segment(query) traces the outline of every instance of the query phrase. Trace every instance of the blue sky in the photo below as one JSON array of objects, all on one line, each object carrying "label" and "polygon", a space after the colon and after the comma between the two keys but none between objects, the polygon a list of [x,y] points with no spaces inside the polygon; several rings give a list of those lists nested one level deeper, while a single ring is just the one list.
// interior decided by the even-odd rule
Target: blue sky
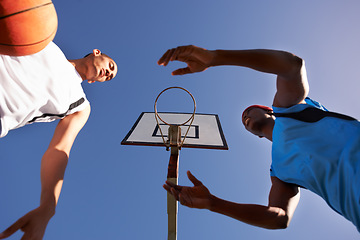
[{"label": "blue sky", "polygon": [[[266,204],[270,183],[269,175],[271,143],[253,136],[243,128],[240,117],[243,110],[250,104],[271,104],[275,91],[275,76],[237,67],[220,67],[209,69],[205,72],[181,77],[170,76],[172,71],[185,65],[173,62],[166,68],[157,65],[156,61],[168,48],[191,44],[210,49],[238,49],[269,48],[289,51],[305,59],[310,86],[310,96],[324,104],[328,109],[344,113],[359,118],[360,62],[360,31],[357,25],[360,21],[359,9],[360,3],[355,0],[338,1],[330,0],[311,1],[265,0],[242,1],[234,0],[208,1],[203,0],[163,1],[76,0],[66,1],[54,0],[59,19],[59,28],[54,41],[60,46],[69,59],[81,57],[96,47],[114,58],[120,70],[115,80],[104,84],[84,84],[84,88],[92,106],[92,112],[89,120],[79,135],[72,150],[56,214],[49,224],[44,239],[58,240],[63,239],[167,239],[166,191],[161,188],[166,178],[169,153],[164,148],[154,147],[122,146],[121,142],[141,112],[152,111],[156,96],[164,89],[171,86],[180,86],[189,90],[197,100],[197,113],[218,114],[229,146],[229,151],[216,150],[182,149],[180,155],[179,184],[190,185],[185,172],[190,169],[216,196],[235,202]],[[322,199],[304,189],[290,227],[285,230],[265,230],[247,225],[230,218],[204,210],[191,209],[179,206],[178,239],[330,239],[359,239],[359,234],[352,224],[331,210]],[[4,229],[39,204],[40,182],[39,178],[40,160],[52,136],[56,123],[31,125],[11,132],[1,140],[0,179],[0,228]],[[176,111],[184,108],[181,99],[170,103],[163,102],[162,108]],[[20,239],[21,233],[17,234],[9,239]]]}]

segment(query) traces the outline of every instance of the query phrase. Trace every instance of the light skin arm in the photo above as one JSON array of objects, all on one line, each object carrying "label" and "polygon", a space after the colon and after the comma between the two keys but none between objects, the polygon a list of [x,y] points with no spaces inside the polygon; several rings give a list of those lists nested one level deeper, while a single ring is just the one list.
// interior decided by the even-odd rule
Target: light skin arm
[{"label": "light skin arm", "polygon": [[308,93],[309,89],[304,62],[302,59],[290,53],[283,51],[261,49],[247,50],[208,50],[191,45],[187,46],[182,46],[168,50],[158,61],[159,65],[167,66],[170,61],[181,61],[186,63],[187,67],[178,69],[172,72],[173,75],[182,75],[192,73],[201,72],[210,67],[226,65],[238,66],[250,68],[260,72],[269,73],[277,75],[277,91],[275,95],[273,105],[279,107],[288,107],[303,102]]},{"label": "light skin arm", "polygon": [[90,106],[82,111],[72,114],[60,120],[56,128],[52,139],[47,150],[42,157],[41,166],[41,190],[40,203],[39,207],[31,211],[22,217],[2,233],[0,235],[0,240],[8,237],[20,229],[24,232],[22,239],[29,239],[40,240],[43,238],[48,222],[55,213],[56,206],[59,198],[62,186],[64,175],[72,145],[77,135],[88,119],[90,112]]},{"label": "light skin arm", "polygon": [[170,193],[183,205],[193,208],[205,209],[225,215],[251,225],[269,229],[280,229],[285,228],[289,225],[300,198],[300,192],[298,187],[291,184],[285,183],[274,177],[271,178],[272,182],[272,186],[269,195],[269,202],[267,206],[252,204],[243,204],[231,202],[221,199],[211,194],[209,190],[197,179],[188,171],[188,176],[190,180],[194,185],[193,187],[188,187],[176,185],[168,182],[163,187]]}]

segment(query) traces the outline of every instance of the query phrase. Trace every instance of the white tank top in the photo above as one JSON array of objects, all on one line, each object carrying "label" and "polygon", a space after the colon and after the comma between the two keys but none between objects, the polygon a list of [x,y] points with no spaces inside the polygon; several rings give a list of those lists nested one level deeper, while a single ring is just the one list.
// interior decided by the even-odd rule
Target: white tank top
[{"label": "white tank top", "polygon": [[82,79],[71,63],[66,58],[60,49],[52,42],[43,50],[32,55],[17,57],[4,55],[0,55],[0,118],[1,120],[0,137],[4,137],[10,130],[18,128],[33,122],[48,122],[60,119],[72,113],[83,110],[89,104],[84,93],[81,85]]}]

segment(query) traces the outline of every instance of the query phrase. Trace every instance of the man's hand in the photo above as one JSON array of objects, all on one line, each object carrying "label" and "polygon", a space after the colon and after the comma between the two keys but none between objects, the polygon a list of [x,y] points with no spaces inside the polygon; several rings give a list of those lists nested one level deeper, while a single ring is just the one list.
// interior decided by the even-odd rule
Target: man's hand
[{"label": "man's hand", "polygon": [[187,173],[189,180],[195,185],[192,187],[180,186],[167,181],[165,185],[163,185],[164,189],[174,196],[176,200],[180,202],[181,204],[191,208],[209,209],[211,205],[211,200],[212,196],[208,189],[203,185],[201,181],[200,181],[192,175],[189,170]]},{"label": "man's hand", "polygon": [[181,61],[186,63],[188,67],[178,69],[172,72],[172,75],[181,75],[198,72],[201,72],[205,70],[210,66],[212,61],[214,57],[214,52],[201,48],[191,45],[187,46],[180,46],[176,48],[170,49],[157,61],[159,65],[167,66],[170,61]]},{"label": "man's hand", "polygon": [[27,239],[35,240],[39,240],[43,239],[47,225],[49,221],[53,215],[53,213],[49,213],[47,209],[39,207],[31,211],[22,217],[9,227],[4,232],[0,233],[0,239],[4,239],[10,236],[19,230],[23,231],[24,234],[21,240],[29,240]]}]

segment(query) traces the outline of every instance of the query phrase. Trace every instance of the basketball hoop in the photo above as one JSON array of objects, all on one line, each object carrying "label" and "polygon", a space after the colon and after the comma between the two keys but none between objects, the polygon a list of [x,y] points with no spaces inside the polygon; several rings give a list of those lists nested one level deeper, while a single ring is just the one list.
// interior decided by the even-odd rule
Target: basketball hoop
[{"label": "basketball hoop", "polygon": [[[155,114],[155,118],[160,131],[163,142],[166,147],[167,151],[168,150],[170,146],[174,146],[175,145],[180,148],[181,148],[184,143],[185,140],[191,126],[194,120],[196,109],[196,104],[195,99],[191,93],[187,90],[185,88],[179,87],[169,87],[160,92],[155,101],[154,108]],[[157,111],[157,102],[160,96],[166,91],[170,90],[171,89],[180,89],[188,93],[192,99],[194,104],[194,108],[192,114],[188,120],[180,124],[171,124],[162,119],[159,115]],[[161,120],[160,121],[169,126],[169,131],[168,138],[167,142],[165,139],[159,123],[159,119]],[[183,126],[188,123],[189,123],[189,125],[185,134],[182,140],[181,139],[181,130],[180,126]]]},{"label": "basketball hoop", "polygon": [[[171,149],[166,180],[174,184],[178,184],[178,175],[179,155],[181,147],[188,148],[220,149],[227,150],[228,148],[220,123],[218,116],[215,114],[195,114],[196,108],[196,103],[192,93],[181,87],[169,87],[162,91],[156,98],[154,106],[155,112],[142,112],[129,132],[120,144],[125,145],[152,146],[166,146],[166,150]],[[189,94],[193,100],[194,106],[193,113],[165,112],[157,113],[157,102],[160,96],[166,91],[174,88],[183,90]],[[168,233],[168,240],[177,240],[177,223],[178,203],[174,196],[168,192],[167,195]],[[159,124],[159,118],[162,123],[168,126],[168,141],[165,141],[164,135]],[[190,124],[182,140],[181,127],[186,124]],[[181,122],[185,121],[180,124],[172,124],[168,122]],[[168,123],[163,119],[166,118]],[[156,120],[154,120],[154,114]],[[191,132],[189,130],[191,126]],[[163,117],[161,118],[159,114]],[[186,136],[187,138],[185,143]]]}]

